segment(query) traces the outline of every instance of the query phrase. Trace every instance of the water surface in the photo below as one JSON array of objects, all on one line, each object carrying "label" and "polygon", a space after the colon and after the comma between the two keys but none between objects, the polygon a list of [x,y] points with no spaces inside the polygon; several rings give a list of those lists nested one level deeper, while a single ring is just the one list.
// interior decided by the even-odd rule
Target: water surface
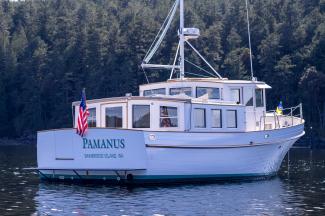
[{"label": "water surface", "polygon": [[34,145],[18,145],[14,146],[0,146],[0,209],[1,215],[157,215],[282,215],[325,215],[325,150],[291,149],[288,162],[288,156],[283,163],[278,176],[269,180],[244,182],[228,182],[209,184],[192,184],[173,186],[158,186],[130,188],[117,186],[93,185],[52,184],[39,182],[38,175],[34,172],[23,170],[23,168],[36,166],[36,149]]}]

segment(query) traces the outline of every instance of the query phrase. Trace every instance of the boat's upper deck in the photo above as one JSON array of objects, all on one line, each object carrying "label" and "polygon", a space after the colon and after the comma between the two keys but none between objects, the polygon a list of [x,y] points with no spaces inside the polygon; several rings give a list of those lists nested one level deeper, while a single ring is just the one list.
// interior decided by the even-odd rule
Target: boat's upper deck
[{"label": "boat's upper deck", "polygon": [[218,100],[222,101],[235,102],[239,104],[243,102],[246,98],[250,98],[248,100],[253,97],[254,89],[260,92],[261,99],[265,100],[264,92],[263,90],[271,87],[263,82],[258,81],[238,80],[233,80],[213,78],[185,78],[183,79],[172,79],[165,82],[160,82],[141,85],[139,91],[140,96],[156,96],[165,95],[174,96],[178,95],[179,97],[188,98],[203,98],[213,100]]},{"label": "boat's upper deck", "polygon": [[[204,132],[239,132],[269,129],[273,129],[289,122],[282,120],[275,122],[273,118],[267,117],[266,111],[265,88],[271,88],[263,82],[249,81],[240,81],[213,79],[186,79],[184,80],[170,80],[166,82],[148,84],[140,86],[140,96],[133,96],[129,94],[123,97],[105,98],[101,99],[87,100],[87,104],[90,114],[88,121],[90,127],[99,127],[120,128],[153,131],[181,131]],[[73,102],[74,116],[78,116],[79,101]],[[74,118],[74,126],[78,119]],[[296,120],[290,122],[292,126]]]}]

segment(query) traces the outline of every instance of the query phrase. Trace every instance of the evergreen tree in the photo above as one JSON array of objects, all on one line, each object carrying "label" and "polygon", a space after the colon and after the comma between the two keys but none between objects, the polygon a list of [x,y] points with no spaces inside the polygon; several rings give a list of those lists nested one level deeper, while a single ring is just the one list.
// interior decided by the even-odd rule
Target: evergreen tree
[{"label": "evergreen tree", "polygon": [[[139,67],[142,60],[174,1],[122,0],[99,1],[91,0],[75,0],[42,1],[31,0],[29,1],[0,1],[0,119],[5,122],[0,128],[0,136],[20,136],[33,133],[37,130],[42,129],[71,126],[72,118],[70,114],[72,101],[79,100],[81,88],[86,87],[87,99],[121,96],[127,92],[138,93],[138,85],[147,83],[143,72]],[[312,123],[323,132],[325,115],[322,109],[324,105],[325,43],[325,0],[298,1],[280,0],[250,0],[249,5],[251,28],[254,74],[257,78],[271,85],[273,89],[268,95],[268,108],[274,109],[280,99],[288,106],[303,102],[307,125]],[[235,0],[204,0],[200,1],[188,0],[185,4],[186,27],[198,27],[201,31],[201,37],[191,42],[223,76],[232,79],[250,79],[250,69],[245,2]],[[153,58],[151,62],[171,64],[176,50],[179,18],[176,16],[157,54]],[[166,80],[169,74],[165,71],[147,72],[151,82]],[[186,59],[203,67],[202,60],[186,47]],[[185,70],[207,75],[187,62]]]}]

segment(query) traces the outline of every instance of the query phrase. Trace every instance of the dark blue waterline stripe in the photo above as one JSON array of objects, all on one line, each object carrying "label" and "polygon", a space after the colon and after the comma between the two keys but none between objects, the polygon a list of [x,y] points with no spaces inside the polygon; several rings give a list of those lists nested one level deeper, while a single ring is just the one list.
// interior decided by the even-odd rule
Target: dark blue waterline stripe
[{"label": "dark blue waterline stripe", "polygon": [[[141,175],[134,175],[134,181],[145,180],[143,181],[150,180],[156,180],[154,181],[160,180],[164,181],[165,180],[174,180],[201,179],[214,179],[223,178],[221,179],[230,178],[242,178],[255,177],[272,176],[276,174],[274,173],[248,173],[246,174],[222,174],[200,175],[147,175],[149,176]],[[70,180],[75,180],[80,179],[79,177],[75,175],[57,174],[44,174],[40,176],[43,179],[49,179]],[[112,175],[79,175],[85,180],[116,180],[118,176]],[[46,178],[43,177],[46,176]]]}]

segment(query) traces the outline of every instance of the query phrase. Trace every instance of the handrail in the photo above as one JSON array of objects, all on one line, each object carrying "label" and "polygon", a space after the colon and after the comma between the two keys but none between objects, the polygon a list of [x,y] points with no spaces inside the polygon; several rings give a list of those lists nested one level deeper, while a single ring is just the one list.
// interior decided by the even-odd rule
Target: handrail
[{"label": "handrail", "polygon": [[[296,106],[282,109],[282,111],[294,109],[294,110],[301,107],[302,109],[302,103],[301,103]],[[277,110],[270,110],[266,112],[272,112]]]},{"label": "handrail", "polygon": [[[263,115],[260,118],[260,122],[259,127],[260,125],[260,130],[262,130],[262,120],[263,122],[263,130],[267,130],[265,128],[267,120],[266,122],[266,119],[268,117],[274,117],[274,121],[270,123],[273,124],[274,124],[274,129],[279,128],[281,127],[280,120],[280,118],[287,118],[291,119],[291,126],[295,125],[294,124],[294,120],[295,118],[299,118],[300,119],[300,123],[302,123],[303,119],[302,107],[302,103],[301,103],[298,105],[293,107],[282,109],[282,113],[289,110],[290,112],[287,114],[279,114],[274,110],[267,111],[265,114],[263,111]],[[294,113],[298,108],[299,112],[299,113],[294,115]]]}]

